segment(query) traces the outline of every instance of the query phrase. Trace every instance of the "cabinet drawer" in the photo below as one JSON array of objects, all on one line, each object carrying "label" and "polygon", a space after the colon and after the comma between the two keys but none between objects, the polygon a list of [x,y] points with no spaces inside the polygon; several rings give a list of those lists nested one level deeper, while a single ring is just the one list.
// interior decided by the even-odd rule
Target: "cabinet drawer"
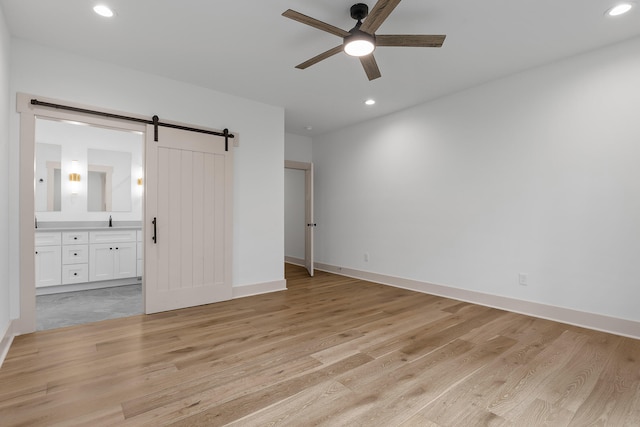
[{"label": "cabinet drawer", "polygon": [[62,284],[68,284],[88,282],[88,264],[76,264],[74,265],[66,265],[62,266]]},{"label": "cabinet drawer", "polygon": [[88,245],[64,245],[62,248],[62,264],[82,264],[88,262]]},{"label": "cabinet drawer", "polygon": [[88,244],[88,232],[85,231],[81,232],[62,232],[62,244],[65,245]]},{"label": "cabinet drawer", "polygon": [[136,230],[106,230],[104,231],[91,231],[89,236],[91,244],[104,243],[131,242],[136,242]]},{"label": "cabinet drawer", "polygon": [[35,246],[53,246],[61,244],[61,232],[35,232]]}]

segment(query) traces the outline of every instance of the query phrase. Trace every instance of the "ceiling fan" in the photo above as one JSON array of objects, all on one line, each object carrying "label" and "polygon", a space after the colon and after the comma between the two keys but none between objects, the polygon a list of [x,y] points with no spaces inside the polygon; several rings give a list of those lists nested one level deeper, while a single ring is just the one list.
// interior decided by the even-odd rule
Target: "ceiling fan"
[{"label": "ceiling fan", "polygon": [[370,81],[379,78],[381,74],[372,52],[377,46],[434,47],[441,47],[445,39],[446,35],[375,35],[376,31],[400,2],[402,0],[380,0],[375,4],[370,14],[366,4],[360,3],[353,5],[350,9],[350,16],[358,22],[351,30],[346,31],[334,26],[289,9],[282,14],[283,16],[343,38],[343,44],[328,50],[296,66],[299,69],[305,69],[342,51],[349,55],[358,57]]}]

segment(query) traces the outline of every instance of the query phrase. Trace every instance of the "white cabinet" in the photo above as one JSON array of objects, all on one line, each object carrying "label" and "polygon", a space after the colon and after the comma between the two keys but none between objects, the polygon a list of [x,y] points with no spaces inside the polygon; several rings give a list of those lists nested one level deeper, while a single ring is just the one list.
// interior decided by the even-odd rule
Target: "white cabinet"
[{"label": "white cabinet", "polygon": [[136,237],[137,235],[136,230],[101,230],[99,231],[91,231],[89,234],[89,243],[93,244],[106,243],[129,242],[136,242]]},{"label": "white cabinet", "polygon": [[142,263],[141,236],[141,231],[134,229],[125,230],[119,229],[80,231],[44,231],[38,230],[35,235],[35,263],[36,287],[43,287],[119,279],[126,279],[141,276]]},{"label": "white cabinet", "polygon": [[62,258],[62,264],[84,264],[88,263],[88,245],[63,245]]},{"label": "white cabinet", "polygon": [[136,242],[131,242],[129,243],[124,243],[120,244],[116,247],[114,269],[114,278],[122,278],[137,277]]},{"label": "white cabinet", "polygon": [[88,232],[84,231],[62,232],[62,284],[68,284],[83,283],[88,281]]},{"label": "white cabinet", "polygon": [[36,287],[53,286],[61,284],[61,232],[38,232],[35,236],[35,273]]},{"label": "white cabinet", "polygon": [[62,242],[61,232],[37,232],[35,235],[35,247],[44,246],[60,246]]},{"label": "white cabinet", "polygon": [[89,281],[97,281],[137,277],[136,230],[126,230],[124,231],[96,231],[90,233],[89,258]]},{"label": "white cabinet", "polygon": [[72,264],[68,265],[62,265],[62,280],[63,284],[67,284],[84,283],[88,281],[88,264]]},{"label": "white cabinet", "polygon": [[35,273],[36,287],[53,286],[61,284],[61,247],[59,246],[36,246],[35,257]]},{"label": "white cabinet", "polygon": [[71,231],[67,232],[62,232],[62,245],[71,245],[88,244],[88,237],[89,233],[86,231]]},{"label": "white cabinet", "polygon": [[136,272],[138,277],[142,277],[143,275],[143,249],[142,230],[138,230],[137,233],[137,251],[136,249],[137,257],[137,263]]}]

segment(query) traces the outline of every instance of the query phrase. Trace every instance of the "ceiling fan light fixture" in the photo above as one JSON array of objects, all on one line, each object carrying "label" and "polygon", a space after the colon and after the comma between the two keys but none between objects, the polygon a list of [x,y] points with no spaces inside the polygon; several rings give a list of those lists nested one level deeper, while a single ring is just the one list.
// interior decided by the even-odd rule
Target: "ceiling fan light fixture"
[{"label": "ceiling fan light fixture", "polygon": [[375,38],[368,34],[358,30],[356,30],[350,35],[344,38],[344,52],[350,56],[359,57],[365,56],[371,54],[375,49]]}]

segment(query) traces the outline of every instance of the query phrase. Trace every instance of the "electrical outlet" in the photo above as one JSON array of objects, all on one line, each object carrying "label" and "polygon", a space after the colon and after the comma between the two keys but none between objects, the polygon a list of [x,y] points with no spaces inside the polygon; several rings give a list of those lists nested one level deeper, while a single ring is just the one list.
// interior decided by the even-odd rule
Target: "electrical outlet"
[{"label": "electrical outlet", "polygon": [[369,262],[369,253],[367,252],[365,253],[364,254],[364,260],[365,262]]},{"label": "electrical outlet", "polygon": [[523,286],[527,286],[528,284],[528,278],[526,273],[519,273],[518,278],[519,276],[519,285]]}]

